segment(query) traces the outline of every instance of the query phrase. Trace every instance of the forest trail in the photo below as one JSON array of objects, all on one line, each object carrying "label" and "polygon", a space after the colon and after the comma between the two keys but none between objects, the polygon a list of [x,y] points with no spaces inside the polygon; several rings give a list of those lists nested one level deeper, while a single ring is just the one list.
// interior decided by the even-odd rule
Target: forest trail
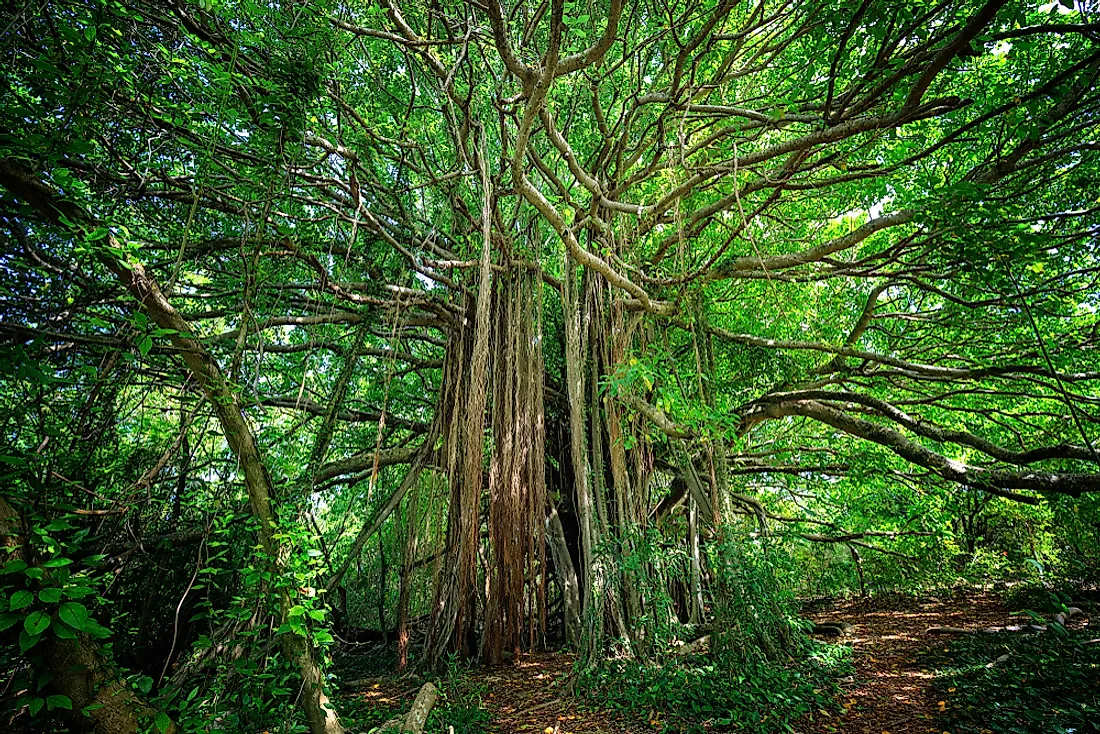
[{"label": "forest trail", "polygon": [[[566,653],[545,652],[521,655],[516,664],[472,671],[463,676],[459,688],[465,701],[442,699],[437,706],[453,705],[459,707],[477,700],[489,716],[488,731],[503,733],[510,732],[540,734],[549,730],[558,734],[633,734],[650,733],[656,730],[636,717],[626,717],[599,707],[597,702],[571,697],[565,692],[565,682],[573,668],[574,656]],[[390,707],[397,713],[407,710],[419,687],[388,677],[358,681],[362,690],[360,695],[369,702]]]},{"label": "forest trail", "polygon": [[[1020,623],[996,596],[974,592],[921,599],[899,596],[832,602],[809,609],[803,614],[815,622],[848,622],[855,629],[840,641],[851,646],[854,675],[841,685],[840,710],[817,715],[796,729],[801,734],[919,734],[944,731],[938,720],[944,707],[932,688],[933,672],[920,662],[923,653],[937,646],[945,647],[952,635],[928,635],[927,628],[938,625],[968,628],[980,628]],[[570,734],[634,734],[664,731],[659,713],[641,710],[628,715],[601,709],[597,701],[572,699],[565,693],[563,683],[572,668],[573,656],[559,653],[522,654],[517,664],[468,673],[462,685],[470,699],[479,699],[489,718],[489,731]],[[417,687],[382,678],[364,696],[404,709],[410,704]]]},{"label": "forest trail", "polygon": [[538,733],[557,730],[558,734],[595,734],[617,732],[628,734],[654,731],[635,718],[622,716],[598,708],[597,701],[573,699],[565,693],[565,681],[572,669],[574,658],[571,654],[546,653],[521,656],[518,664],[488,671],[481,680],[486,684],[485,706],[491,712],[494,732],[527,732]]},{"label": "forest trail", "polygon": [[805,729],[806,734],[841,732],[848,734],[913,734],[945,731],[937,722],[948,702],[936,697],[932,687],[933,672],[920,662],[921,653],[938,645],[944,646],[953,635],[928,635],[927,628],[934,626],[981,628],[1021,623],[996,596],[971,591],[964,594],[922,599],[898,596],[833,603],[805,615],[815,622],[837,621],[852,624],[855,629],[843,641],[852,646],[853,678],[845,686],[840,700],[844,712],[823,717]]}]

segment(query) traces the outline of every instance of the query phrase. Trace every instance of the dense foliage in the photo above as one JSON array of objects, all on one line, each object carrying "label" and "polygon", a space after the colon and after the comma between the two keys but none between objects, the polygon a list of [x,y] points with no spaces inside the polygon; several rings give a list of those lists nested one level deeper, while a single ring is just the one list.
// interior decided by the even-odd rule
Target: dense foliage
[{"label": "dense foliage", "polygon": [[[452,660],[506,663],[522,652],[565,645],[577,653],[580,690],[614,686],[627,704],[682,707],[684,725],[759,726],[752,707],[768,699],[784,724],[823,705],[842,655],[808,643],[793,597],[983,583],[1088,586],[1100,578],[1099,429],[1100,27],[1089,4],[956,0],[638,0],[462,1],[53,0],[6,3],[0,13],[0,492],[2,669],[13,672],[5,717],[36,727],[65,714],[98,732],[284,729],[333,734],[370,717],[335,697],[341,642],[382,641],[387,668],[441,671]],[[678,681],[725,693],[704,704],[664,694]],[[455,685],[453,720],[480,721]],[[679,647],[710,633],[702,658]]]},{"label": "dense foliage", "polygon": [[962,733],[990,731],[1001,733],[1048,732],[1059,734],[1088,731],[1100,716],[1100,651],[1096,645],[1087,645],[1087,638],[1079,632],[1060,631],[1053,640],[1046,637],[1011,635],[982,635],[957,641],[928,659],[928,664],[936,666],[940,694],[953,701],[942,717],[945,728]]}]

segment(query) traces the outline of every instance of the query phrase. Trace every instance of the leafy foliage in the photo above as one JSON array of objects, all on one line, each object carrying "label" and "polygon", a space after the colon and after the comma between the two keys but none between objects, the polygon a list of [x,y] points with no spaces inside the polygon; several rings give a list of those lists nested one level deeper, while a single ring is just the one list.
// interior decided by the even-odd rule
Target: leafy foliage
[{"label": "leafy foliage", "polygon": [[796,725],[816,716],[819,711],[834,708],[835,680],[848,672],[843,648],[823,649],[808,665],[755,662],[737,667],[700,658],[656,664],[633,661],[610,661],[600,670],[584,674],[579,683],[580,689],[594,703],[615,708],[631,719],[644,714],[655,731],[670,732],[733,731],[758,732],[797,731]]},{"label": "leafy foliage", "polygon": [[[28,692],[11,709],[38,719],[67,711],[50,644],[75,645],[141,726],[339,730],[323,705],[338,637],[398,640],[378,660],[431,666],[455,650],[499,662],[505,651],[562,643],[579,650],[591,681],[617,682],[640,705],[685,707],[678,725],[781,726],[821,703],[820,676],[800,660],[814,654],[792,613],[792,597],[1023,582],[1085,587],[1100,574],[1099,334],[1100,86],[1095,10],[1086,3],[609,0],[268,3],[255,0],[7,2],[0,14],[0,498],[10,504],[0,601],[4,670],[22,675]],[[456,728],[485,725],[475,694],[455,685],[441,711]],[[715,626],[710,657],[684,665],[673,648],[705,623]],[[776,703],[774,722],[754,718],[752,700]]]},{"label": "leafy foliage", "polygon": [[1016,734],[1044,732],[1063,734],[1089,730],[1100,717],[1100,652],[1097,645],[1086,645],[1088,633],[1057,628],[1049,634],[1020,634],[1008,633],[966,636],[952,641],[943,652],[935,649],[927,664],[936,666],[936,686],[947,704],[942,726],[950,731]]}]

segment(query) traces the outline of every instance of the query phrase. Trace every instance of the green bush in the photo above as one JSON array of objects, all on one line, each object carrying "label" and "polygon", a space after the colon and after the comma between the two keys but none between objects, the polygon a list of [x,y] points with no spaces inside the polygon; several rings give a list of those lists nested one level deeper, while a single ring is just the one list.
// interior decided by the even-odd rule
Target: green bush
[{"label": "green bush", "polygon": [[824,645],[807,662],[783,665],[760,662],[737,668],[698,658],[660,665],[629,661],[614,661],[580,676],[578,691],[596,704],[621,711],[630,716],[646,716],[657,732],[739,731],[748,732],[794,732],[798,721],[820,710],[834,707],[835,679],[850,671],[847,647]]},{"label": "green bush", "polygon": [[936,668],[935,686],[941,698],[947,702],[942,724],[944,729],[957,734],[1067,734],[1097,730],[1100,719],[1100,646],[1085,644],[1090,637],[1085,633],[1067,630],[1056,626],[1046,633],[1030,634],[1012,632],[964,636],[929,654],[927,662]]}]

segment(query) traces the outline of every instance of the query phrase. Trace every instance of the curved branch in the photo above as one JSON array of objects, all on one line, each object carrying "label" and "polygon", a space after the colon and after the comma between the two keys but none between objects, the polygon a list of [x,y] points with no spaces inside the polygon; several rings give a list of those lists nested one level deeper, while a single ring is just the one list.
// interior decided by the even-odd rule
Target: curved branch
[{"label": "curved branch", "polygon": [[562,59],[554,73],[555,77],[563,76],[580,70],[599,62],[610,48],[615,38],[623,8],[623,0],[612,0],[609,10],[608,19],[603,34],[597,42],[583,52],[571,55]]},{"label": "curved branch", "polygon": [[1065,473],[1030,471],[1012,471],[975,467],[946,457],[911,441],[899,432],[887,427],[855,417],[816,401],[802,400],[787,403],[759,405],[747,413],[748,425],[757,420],[794,416],[808,417],[831,426],[843,432],[881,445],[907,461],[930,470],[944,479],[983,490],[1019,502],[1036,505],[1040,502],[1037,498],[1019,494],[1017,490],[1074,496],[1100,491],[1100,474]]},{"label": "curved branch", "polygon": [[958,53],[964,49],[992,20],[1001,7],[1005,5],[1008,0],[990,0],[971,19],[949,44],[939,51],[933,59],[929,66],[918,79],[911,90],[905,102],[906,108],[913,108],[920,104],[922,97],[936,77]]},{"label": "curved branch", "polygon": [[943,443],[951,443],[971,447],[999,461],[1021,466],[1025,466],[1041,461],[1055,459],[1069,459],[1094,462],[1094,457],[1087,447],[1063,443],[1021,451],[1011,451],[981,437],[965,431],[947,429],[911,416],[888,402],[870,396],[843,391],[807,390],[794,392],[773,394],[763,398],[760,402],[786,402],[792,400],[839,401],[866,406],[921,436]]},{"label": "curved branch", "polygon": [[638,396],[631,394],[624,394],[617,396],[618,401],[641,414],[660,429],[664,434],[672,438],[683,439],[691,438],[695,435],[689,428],[681,426],[674,421],[663,411],[650,404]]}]

